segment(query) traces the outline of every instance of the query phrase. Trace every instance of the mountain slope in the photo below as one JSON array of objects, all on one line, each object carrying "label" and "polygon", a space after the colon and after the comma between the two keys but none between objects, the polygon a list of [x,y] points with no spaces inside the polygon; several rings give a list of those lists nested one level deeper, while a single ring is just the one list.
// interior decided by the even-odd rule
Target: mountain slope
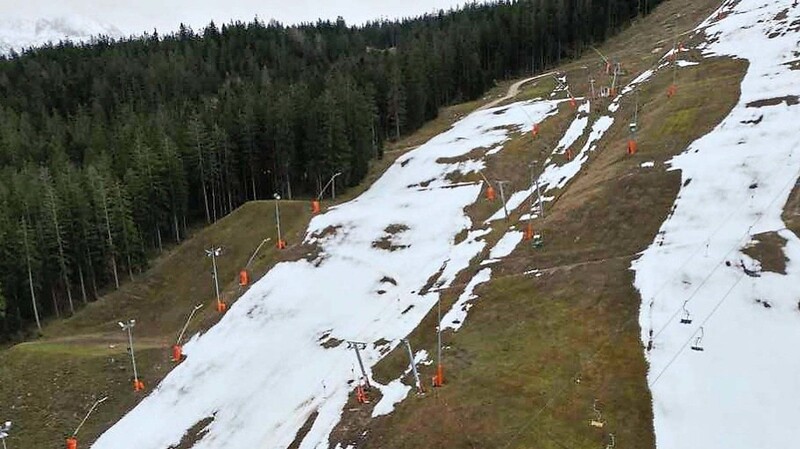
[{"label": "mountain slope", "polygon": [[69,40],[75,42],[88,41],[97,36],[122,37],[122,32],[111,24],[102,24],[93,20],[76,15],[48,18],[42,18],[37,20],[15,19],[4,18],[0,19],[0,55],[9,54],[12,49],[18,52],[29,47]]},{"label": "mountain slope", "polygon": [[[654,399],[656,441],[659,448],[751,448],[758,447],[787,448],[796,446],[799,437],[796,424],[800,415],[795,399],[800,395],[800,362],[794,357],[784,357],[800,338],[798,319],[800,240],[780,217],[800,173],[800,138],[795,129],[800,117],[798,103],[800,73],[790,65],[797,60],[800,7],[792,1],[728,2],[698,28],[706,41],[698,46],[705,57],[727,56],[748,61],[737,106],[713,131],[692,143],[683,153],[672,160],[670,166],[682,172],[682,186],[672,212],[653,243],[634,264],[636,284],[642,295],[641,321],[643,342],[647,344],[653,331],[648,380]],[[786,265],[782,270],[771,269],[746,251],[771,234],[779,236],[782,243],[775,249]]]}]

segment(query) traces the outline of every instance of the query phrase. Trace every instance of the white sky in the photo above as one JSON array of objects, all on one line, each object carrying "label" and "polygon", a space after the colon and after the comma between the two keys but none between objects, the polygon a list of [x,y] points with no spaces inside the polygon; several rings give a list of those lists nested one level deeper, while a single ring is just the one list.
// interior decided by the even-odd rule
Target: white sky
[{"label": "white sky", "polygon": [[137,34],[157,28],[162,34],[176,29],[181,21],[197,29],[204,27],[212,18],[218,25],[234,19],[248,21],[257,16],[265,22],[273,18],[288,24],[304,21],[313,21],[320,17],[333,19],[340,15],[351,25],[381,17],[395,18],[415,15],[465,4],[467,0],[227,0],[223,1],[215,0],[0,0],[0,19],[33,19],[58,17],[68,15],[79,15],[101,23],[113,25],[126,34]]}]

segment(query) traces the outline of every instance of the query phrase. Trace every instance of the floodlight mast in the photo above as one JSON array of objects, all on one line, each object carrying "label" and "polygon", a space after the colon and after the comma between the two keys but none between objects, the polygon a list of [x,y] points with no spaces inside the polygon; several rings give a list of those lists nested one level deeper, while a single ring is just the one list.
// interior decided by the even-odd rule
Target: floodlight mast
[{"label": "floodlight mast", "polygon": [[136,366],[135,355],[132,336],[132,329],[136,323],[135,319],[130,319],[127,323],[119,322],[118,323],[122,330],[127,332],[129,343],[130,353],[134,376],[134,382],[137,387],[139,382],[137,367]]},{"label": "floodlight mast", "polygon": [[205,250],[208,257],[211,257],[212,261],[213,275],[215,288],[216,298],[219,305],[222,301],[221,300],[220,293],[217,268],[216,263],[216,259],[221,253],[221,247],[215,247],[217,248],[212,247],[211,249]]},{"label": "floodlight mast", "polygon": [[277,193],[273,193],[273,197],[275,201],[275,211],[276,219],[277,235],[278,239],[277,246],[278,249],[284,249],[285,244],[282,238],[281,229],[280,217],[279,202],[281,200],[281,196]]}]

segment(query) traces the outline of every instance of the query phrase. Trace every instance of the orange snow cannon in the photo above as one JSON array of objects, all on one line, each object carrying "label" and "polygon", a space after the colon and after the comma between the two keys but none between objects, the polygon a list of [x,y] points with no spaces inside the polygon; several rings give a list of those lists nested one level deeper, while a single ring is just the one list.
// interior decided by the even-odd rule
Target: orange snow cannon
[{"label": "orange snow cannon", "polygon": [[320,213],[321,211],[321,206],[320,201],[314,199],[311,203],[311,213],[315,215]]},{"label": "orange snow cannon", "polygon": [[286,249],[287,245],[286,241],[281,239],[276,243],[276,247],[278,250],[282,250]]},{"label": "orange snow cannon", "polygon": [[142,380],[138,379],[137,379],[133,381],[133,387],[135,392],[139,392],[143,390],[144,390],[145,386]]},{"label": "orange snow cannon", "polygon": [[240,287],[245,287],[250,284],[249,283],[249,276],[248,271],[244,269],[240,271],[239,276],[239,283]]},{"label": "orange snow cannon", "polygon": [[674,84],[672,84],[668,87],[667,92],[667,96],[668,98],[672,98],[677,92],[677,86]]},{"label": "orange snow cannon", "polygon": [[444,383],[444,372],[443,367],[440,363],[437,367],[436,375],[433,378],[433,386],[436,387],[442,387]]},{"label": "orange snow cannon", "polygon": [[216,309],[218,313],[222,313],[226,312],[227,308],[227,307],[226,303],[222,301],[219,301],[218,300]]},{"label": "orange snow cannon", "polygon": [[490,185],[487,189],[486,194],[486,199],[490,201],[494,201],[496,198],[496,193],[494,188]]},{"label": "orange snow cannon", "polygon": [[634,155],[637,151],[637,144],[635,140],[631,139],[629,139],[627,145],[627,154],[630,155]]},{"label": "orange snow cannon", "polygon": [[66,439],[66,449],[77,449],[78,445],[78,442],[76,438],[72,437]]},{"label": "orange snow cannon", "polygon": [[181,361],[183,357],[182,348],[182,346],[177,344],[172,346],[172,361],[177,363]]},{"label": "orange snow cannon", "polygon": [[529,241],[533,239],[534,235],[534,229],[532,224],[528,223],[524,232],[524,239],[525,241]]}]

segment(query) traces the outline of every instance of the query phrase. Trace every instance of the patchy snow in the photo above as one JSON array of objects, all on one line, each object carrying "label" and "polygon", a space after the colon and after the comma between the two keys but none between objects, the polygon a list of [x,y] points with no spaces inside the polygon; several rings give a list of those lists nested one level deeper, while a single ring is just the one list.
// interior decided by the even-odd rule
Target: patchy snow
[{"label": "patchy snow", "polygon": [[654,167],[655,163],[652,161],[647,161],[649,162],[644,162],[640,164],[640,167],[645,168],[650,168]]},{"label": "patchy snow", "polygon": [[584,134],[589,122],[590,101],[585,101],[578,109],[578,113],[558,143],[553,153],[556,154],[564,153],[569,148]]},{"label": "patchy snow", "polygon": [[681,60],[678,60],[677,63],[678,67],[686,67],[698,65],[700,64],[697,62]]},{"label": "patchy snow", "polygon": [[[709,448],[714,449],[793,448],[800,439],[800,406],[800,358],[795,356],[800,335],[800,283],[800,239],[782,222],[781,213],[800,173],[800,136],[797,132],[800,108],[774,99],[758,107],[749,103],[799,94],[800,73],[788,66],[798,48],[798,28],[789,24],[800,22],[800,9],[790,0],[728,2],[722,9],[729,14],[718,21],[716,13],[701,25],[709,39],[701,46],[705,56],[729,56],[748,60],[747,72],[741,83],[741,98],[728,116],[711,132],[696,141],[670,162],[673,169],[681,170],[683,182],[671,215],[663,224],[655,241],[633,264],[635,284],[642,296],[640,319],[643,343],[647,344],[652,329],[654,348],[646,354],[650,365],[648,381],[652,394],[657,449]],[[758,272],[758,262],[741,253],[755,234],[774,231],[787,240],[782,252],[787,256],[786,273]],[[693,323],[680,324],[684,300]],[[702,334],[702,352],[689,349]],[[781,21],[774,19],[785,11],[787,18]],[[753,125],[754,114],[760,121]]]},{"label": "patchy snow", "polygon": [[490,251],[489,257],[493,259],[499,259],[508,256],[522,240],[523,236],[523,232],[519,231],[509,231],[500,239]]},{"label": "patchy snow", "polygon": [[[475,149],[501,146],[515,132],[522,132],[556,112],[559,101],[538,101],[475,112],[456,123],[451,129],[401,157],[363,194],[312,219],[304,243],[319,246],[319,258],[280,263],[254,284],[208,332],[194,338],[183,348],[188,358],[173,370],[144,400],[97,440],[93,449],[162,449],[179,443],[186,431],[205,418],[214,417],[205,435],[193,449],[286,448],[294,439],[299,429],[315,411],[319,415],[300,445],[301,449],[329,447],[328,437],[340,418],[359,372],[354,354],[346,344],[325,348],[319,338],[367,342],[361,354],[368,371],[417,326],[437,302],[440,294],[434,290],[419,294],[430,278],[437,275],[437,285],[448,285],[485,247],[485,230],[471,231],[465,240],[455,245],[456,235],[474,226],[464,209],[479,200],[481,183],[452,183],[447,176],[478,163],[439,163],[441,159],[462,157]],[[391,251],[373,245],[387,235],[387,229],[401,224],[405,230],[389,237],[405,246]],[[494,254],[507,255],[521,236],[516,233],[505,238]],[[380,339],[390,343],[375,346]]]},{"label": "patchy snow", "polygon": [[378,403],[375,406],[372,413],[373,418],[389,414],[394,411],[396,404],[404,400],[412,389],[412,387],[402,383],[400,379],[395,379],[387,385],[378,387],[382,393],[382,397]]},{"label": "patchy snow", "polygon": [[485,156],[490,156],[494,155],[498,153],[503,149],[503,145],[499,145],[497,146],[492,148],[488,150],[485,154]]},{"label": "patchy snow", "polygon": [[481,284],[488,282],[491,278],[492,268],[483,268],[471,279],[464,290],[448,312],[442,318],[442,329],[452,329],[457,332],[464,323],[468,312],[472,305],[472,301],[478,297],[474,292],[476,287]]}]

